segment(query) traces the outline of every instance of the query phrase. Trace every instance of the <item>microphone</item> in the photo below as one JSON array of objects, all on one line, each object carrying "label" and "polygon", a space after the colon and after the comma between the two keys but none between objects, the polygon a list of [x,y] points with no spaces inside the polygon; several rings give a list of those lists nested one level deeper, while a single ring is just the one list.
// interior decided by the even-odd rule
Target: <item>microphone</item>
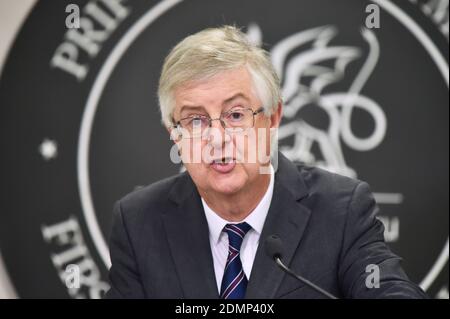
[{"label": "microphone", "polygon": [[274,260],[279,267],[285,272],[311,288],[316,291],[320,293],[326,297],[330,299],[338,299],[338,298],[326,291],[314,284],[308,280],[296,274],[281,261],[283,249],[283,245],[281,239],[276,235],[271,235],[266,239],[265,244],[266,252],[269,257]]}]

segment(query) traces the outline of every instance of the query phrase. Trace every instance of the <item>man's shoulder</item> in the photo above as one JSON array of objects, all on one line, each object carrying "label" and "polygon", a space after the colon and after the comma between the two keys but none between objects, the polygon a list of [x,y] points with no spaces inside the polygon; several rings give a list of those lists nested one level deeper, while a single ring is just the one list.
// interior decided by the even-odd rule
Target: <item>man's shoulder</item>
[{"label": "man's shoulder", "polygon": [[146,186],[141,186],[134,191],[126,195],[119,200],[122,212],[128,214],[139,214],[140,212],[157,211],[162,211],[166,208],[174,186],[180,183],[186,184],[189,179],[187,172],[183,172],[157,181]]},{"label": "man's shoulder", "polygon": [[307,188],[307,195],[302,201],[303,205],[310,209],[311,213],[311,221],[310,225],[314,225],[320,229],[326,229],[326,231],[332,238],[339,239],[346,224],[350,218],[363,218],[370,219],[371,210],[369,209],[374,203],[374,198],[367,183],[354,178],[349,177],[335,173],[316,167],[305,165],[298,165],[297,168],[301,177]]},{"label": "man's shoulder", "polygon": [[336,173],[314,166],[307,165],[302,163],[294,163],[302,179],[307,186],[309,195],[329,199],[327,200],[332,200],[336,198],[351,197],[357,186],[363,183],[361,180]]},{"label": "man's shoulder", "polygon": [[354,188],[358,184],[362,182],[360,180],[343,175],[324,169],[320,168],[316,166],[312,166],[304,164],[296,164],[298,171],[305,181],[310,187],[315,188],[327,187],[332,189],[344,187],[345,188]]}]

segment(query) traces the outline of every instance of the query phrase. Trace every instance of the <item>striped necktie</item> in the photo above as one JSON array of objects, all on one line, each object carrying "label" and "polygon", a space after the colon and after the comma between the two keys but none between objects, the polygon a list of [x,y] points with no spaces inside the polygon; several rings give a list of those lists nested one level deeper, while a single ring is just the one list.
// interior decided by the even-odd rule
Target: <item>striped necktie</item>
[{"label": "striped necktie", "polygon": [[228,234],[229,242],[229,249],[228,256],[221,285],[221,290],[220,297],[223,299],[242,299],[244,298],[248,280],[247,279],[243,270],[240,254],[240,249],[244,238],[246,234],[252,227],[248,224],[244,222],[239,224],[228,224],[224,227],[224,231]]}]

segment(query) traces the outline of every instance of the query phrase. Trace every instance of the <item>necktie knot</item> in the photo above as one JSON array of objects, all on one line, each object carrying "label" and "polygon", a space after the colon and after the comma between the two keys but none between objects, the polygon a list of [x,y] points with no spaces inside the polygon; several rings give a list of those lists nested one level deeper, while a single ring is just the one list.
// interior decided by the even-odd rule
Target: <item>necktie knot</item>
[{"label": "necktie knot", "polygon": [[251,228],[251,226],[245,222],[241,222],[243,223],[235,224],[228,224],[224,227],[224,231],[228,234],[230,249],[233,249],[239,252],[244,238],[246,234]]}]

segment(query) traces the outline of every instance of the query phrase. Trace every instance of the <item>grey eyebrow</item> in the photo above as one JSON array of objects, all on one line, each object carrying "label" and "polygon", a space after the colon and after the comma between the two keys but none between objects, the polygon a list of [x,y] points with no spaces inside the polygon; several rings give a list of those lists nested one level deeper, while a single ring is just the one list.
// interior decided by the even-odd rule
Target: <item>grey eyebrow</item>
[{"label": "grey eyebrow", "polygon": [[206,111],[204,107],[202,106],[195,106],[183,105],[180,110],[180,114],[183,110],[189,109],[187,110],[200,110],[198,109],[205,111]]},{"label": "grey eyebrow", "polygon": [[[200,110],[208,114],[209,117],[209,115],[206,111],[206,109],[202,106],[182,105],[180,111],[180,117],[183,111],[197,110]],[[240,92],[223,101],[222,105],[228,104],[234,100],[240,98],[242,98],[248,101],[249,101],[249,98],[244,94]],[[224,113],[230,111],[228,110],[223,112],[221,113]]]},{"label": "grey eyebrow", "polygon": [[238,93],[229,98],[225,100],[222,104],[227,104],[238,98],[242,98],[248,101],[249,101],[249,98],[245,95],[242,93]]}]

